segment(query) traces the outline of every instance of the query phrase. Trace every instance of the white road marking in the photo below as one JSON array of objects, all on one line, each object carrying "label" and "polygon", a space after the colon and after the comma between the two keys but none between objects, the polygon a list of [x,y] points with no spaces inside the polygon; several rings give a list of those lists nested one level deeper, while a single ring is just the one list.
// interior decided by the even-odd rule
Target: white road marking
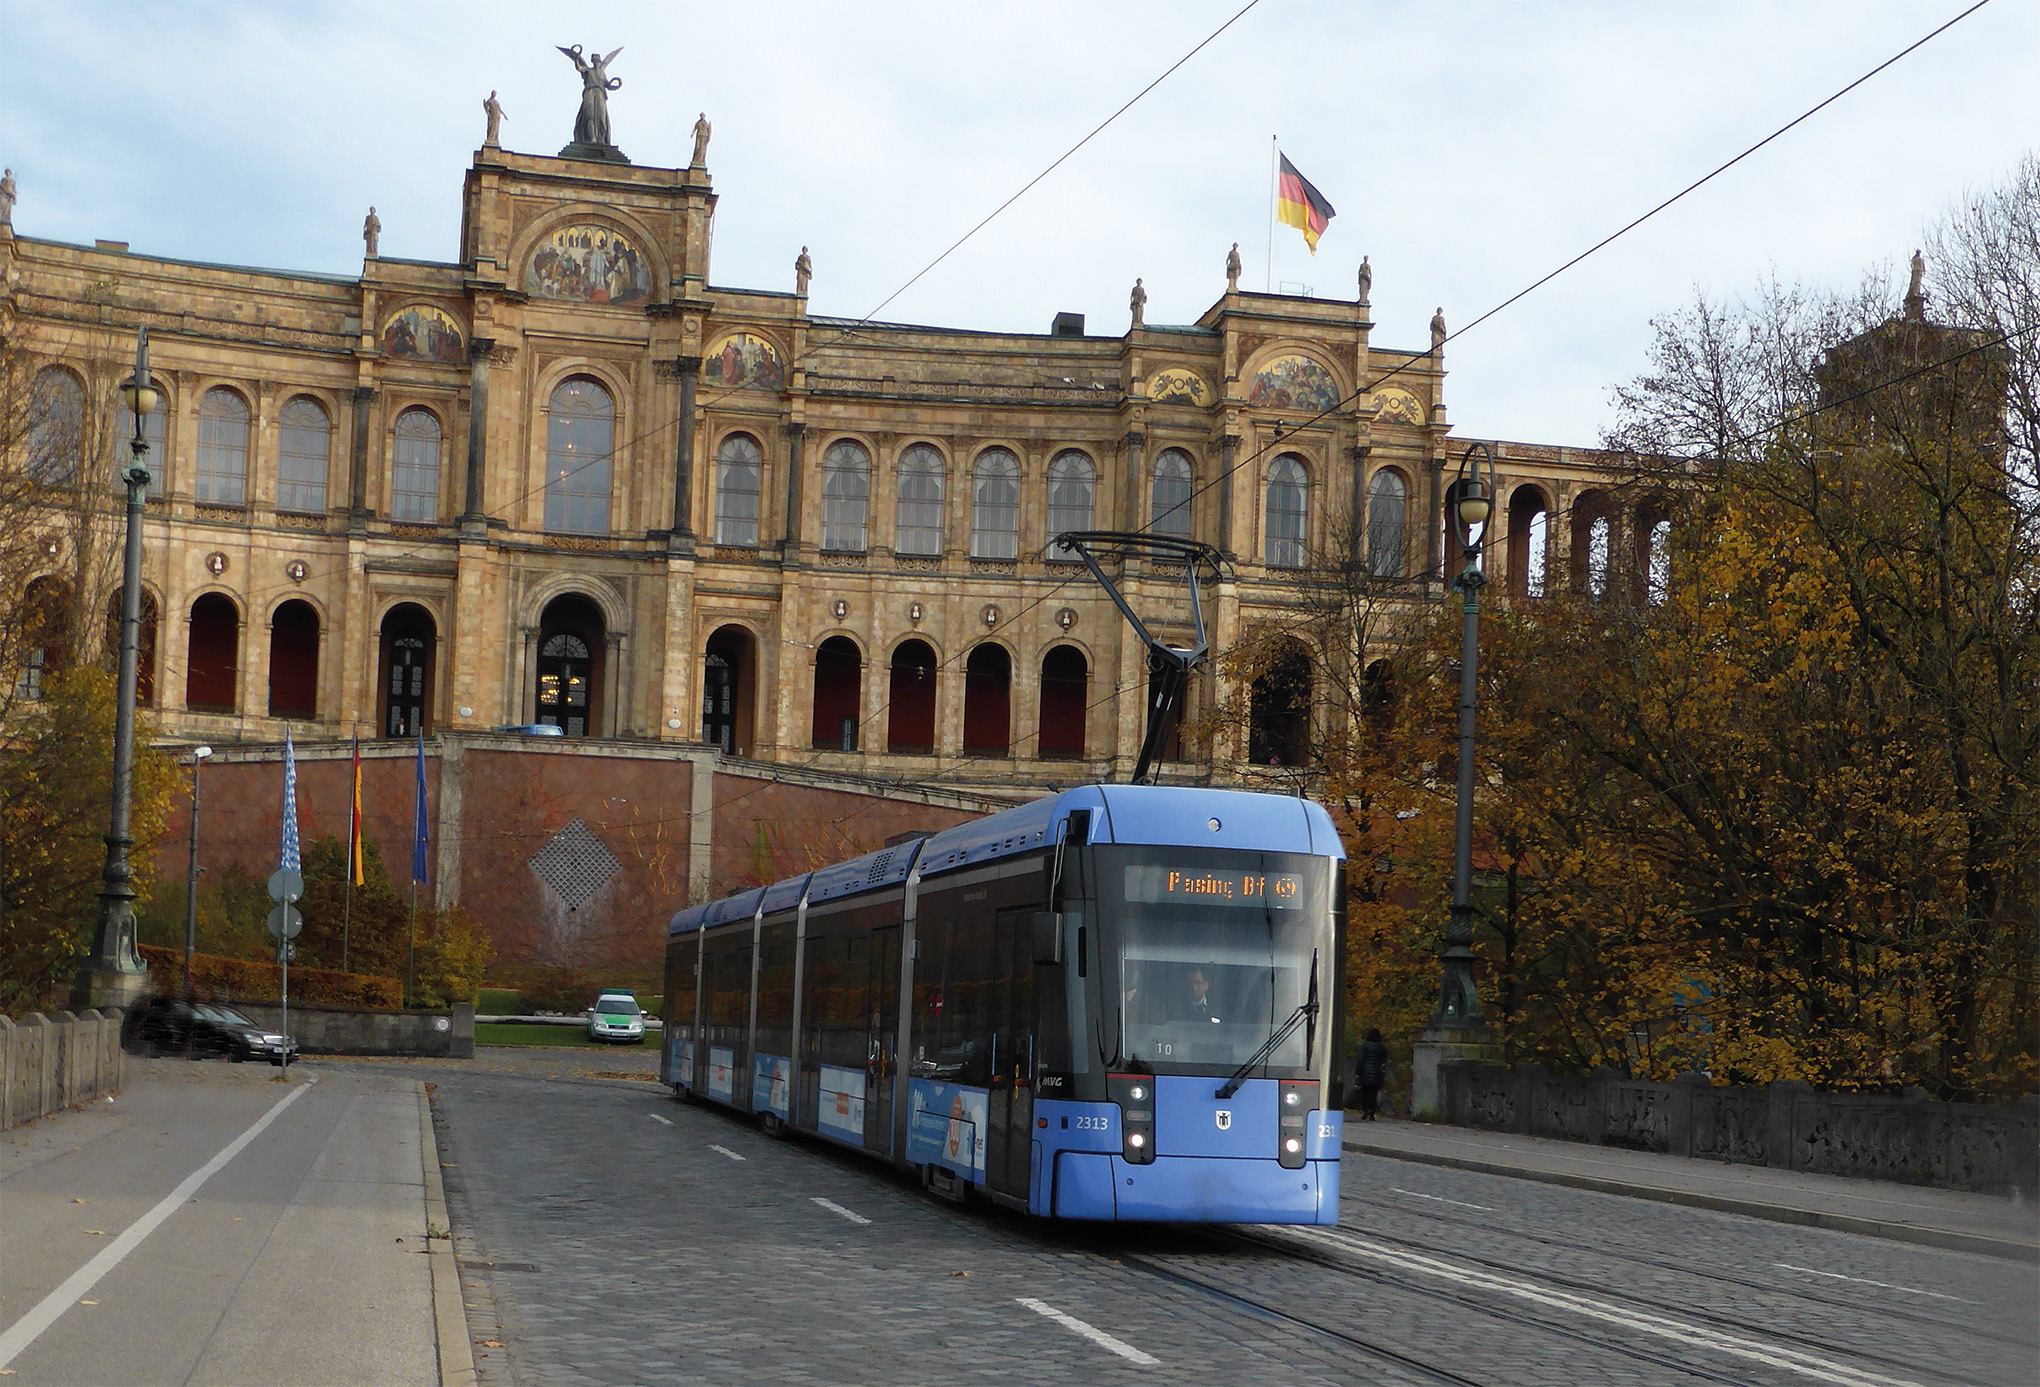
[{"label": "white road marking", "polygon": [[736,1152],[718,1144],[711,1144],[709,1149],[719,1153],[735,1161],[743,1162],[745,1157]]},{"label": "white road marking", "polygon": [[1158,1359],[1091,1325],[1034,1298],[1016,1298],[1018,1303],[1128,1360],[1144,1366],[1155,1366],[1160,1363]]},{"label": "white road marking", "polygon": [[1772,1264],[1774,1268],[1868,1285],[1910,1294],[1973,1304],[1977,1303],[1954,1295],[1906,1287],[1884,1282],[1854,1277],[1832,1272],[1786,1264]]},{"label": "white road marking", "polygon": [[303,1087],[294,1088],[240,1135],[116,1237],[105,1249],[86,1263],[0,1335],[0,1368],[10,1363],[174,1213],[273,1122],[287,1106],[305,1094],[318,1079],[314,1074]]},{"label": "white road marking", "polygon": [[1395,1193],[1482,1211],[1494,1211],[1491,1207],[1474,1204],[1416,1191],[1391,1187],[1391,1193]]},{"label": "white road marking", "polygon": [[871,1220],[831,1200],[821,1197],[812,1197],[812,1202],[854,1223],[861,1225],[869,1225]]},{"label": "white road marking", "polygon": [[1460,1265],[1348,1233],[1298,1228],[1295,1234],[1347,1252],[1413,1272],[1512,1297],[1650,1335],[1760,1363],[1840,1387],[1919,1387],[1914,1383],[1802,1351],[1676,1320],[1640,1309],[1525,1280]]},{"label": "white road marking", "polygon": [[670,1127],[675,1124],[670,1120],[656,1113],[650,1113],[649,1115],[652,1119]]}]

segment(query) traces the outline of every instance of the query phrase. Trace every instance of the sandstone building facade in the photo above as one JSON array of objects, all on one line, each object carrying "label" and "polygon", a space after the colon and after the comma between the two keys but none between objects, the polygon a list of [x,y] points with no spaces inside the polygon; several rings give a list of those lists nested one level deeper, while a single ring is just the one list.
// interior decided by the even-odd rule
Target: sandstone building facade
[{"label": "sandstone building facade", "polygon": [[[108,411],[144,323],[163,402],[150,424],[143,690],[165,735],[222,744],[453,735],[535,723],[618,744],[685,743],[818,773],[1006,790],[1125,775],[1143,734],[1144,651],[1081,567],[1045,550],[1065,528],[1153,529],[1209,542],[1232,560],[1206,607],[1215,650],[1285,618],[1302,568],[1326,553],[1356,552],[1420,601],[1439,598],[1444,490],[1468,441],[1450,432],[1443,350],[1376,346],[1367,303],[1224,291],[1196,323],[1091,335],[1067,320],[1041,336],[844,321],[809,314],[805,254],[788,292],[721,287],[710,277],[716,195],[703,161],[683,170],[517,153],[481,148],[465,178],[460,246],[443,263],[368,256],[354,277],[248,269],[38,240],[0,224],[0,339],[33,358],[39,398],[89,414]],[[1591,583],[1632,526],[1616,509],[1602,457],[1581,450],[1500,443],[1498,582],[1526,597],[1561,581]],[[1180,737],[1164,777],[1236,777],[1252,762],[1283,762],[1306,729],[1271,703],[1253,726]],[[1132,600],[1169,635],[1190,629],[1175,578],[1129,575]],[[1211,671],[1191,691],[1189,726],[1232,694]],[[67,571],[53,539],[49,582]]]}]

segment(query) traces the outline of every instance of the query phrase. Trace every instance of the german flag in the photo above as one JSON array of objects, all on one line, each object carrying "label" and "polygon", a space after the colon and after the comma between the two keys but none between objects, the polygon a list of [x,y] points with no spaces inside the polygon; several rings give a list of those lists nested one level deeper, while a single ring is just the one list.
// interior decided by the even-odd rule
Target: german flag
[{"label": "german flag", "polygon": [[1291,163],[1286,156],[1280,156],[1278,186],[1278,219],[1284,224],[1298,228],[1302,233],[1313,256],[1319,237],[1336,213],[1330,203]]}]

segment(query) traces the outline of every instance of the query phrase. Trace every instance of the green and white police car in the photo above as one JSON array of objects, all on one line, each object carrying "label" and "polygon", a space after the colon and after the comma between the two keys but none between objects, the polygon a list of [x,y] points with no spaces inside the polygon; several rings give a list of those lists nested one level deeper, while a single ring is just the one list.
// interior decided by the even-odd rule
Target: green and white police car
[{"label": "green and white police car", "polygon": [[588,1034],[593,1040],[644,1044],[644,1015],[633,994],[627,990],[608,989],[603,991],[588,1012]]}]

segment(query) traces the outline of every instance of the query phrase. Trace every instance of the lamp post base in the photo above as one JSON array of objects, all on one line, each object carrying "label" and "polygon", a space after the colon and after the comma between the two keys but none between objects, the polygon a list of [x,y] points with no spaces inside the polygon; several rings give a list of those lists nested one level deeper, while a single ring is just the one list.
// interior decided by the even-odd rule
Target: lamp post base
[{"label": "lamp post base", "polygon": [[104,1012],[114,1007],[126,1011],[146,1000],[154,991],[148,973],[100,968],[88,968],[80,971],[74,980],[69,1009],[77,1013],[89,1008]]},{"label": "lamp post base", "polygon": [[1411,1095],[1412,1113],[1418,1120],[1440,1121],[1446,1118],[1442,1103],[1441,1066],[1453,1062],[1499,1063],[1501,1052],[1495,1033],[1485,1025],[1430,1026],[1420,1033],[1412,1053]]}]

